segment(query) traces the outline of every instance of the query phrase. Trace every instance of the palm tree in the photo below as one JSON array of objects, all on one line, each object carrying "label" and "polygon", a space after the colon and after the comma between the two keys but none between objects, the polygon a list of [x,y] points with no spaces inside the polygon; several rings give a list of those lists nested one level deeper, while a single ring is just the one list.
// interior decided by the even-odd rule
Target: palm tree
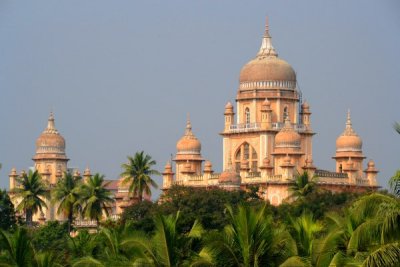
[{"label": "palm tree", "polygon": [[269,266],[275,262],[280,262],[289,255],[295,254],[293,241],[287,231],[273,224],[272,217],[266,215],[266,205],[257,210],[253,207],[239,205],[237,213],[234,213],[233,208],[227,205],[227,211],[229,218],[230,224],[225,227],[222,232],[217,234],[211,238],[206,246],[205,251],[216,260],[221,259],[229,266]]},{"label": "palm tree", "polygon": [[29,236],[25,228],[19,227],[13,234],[9,234],[1,230],[0,231],[0,266],[14,266],[23,267],[28,266],[32,259],[33,255],[33,251]]},{"label": "palm tree", "polygon": [[398,197],[400,197],[400,170],[397,170],[395,174],[391,177],[389,181],[389,185],[394,194]]},{"label": "palm tree", "polygon": [[144,192],[147,196],[151,196],[151,191],[150,186],[158,188],[156,181],[152,180],[151,175],[161,175],[157,170],[152,169],[153,166],[156,165],[156,161],[152,160],[151,156],[144,154],[144,150],[140,152],[136,152],[133,158],[128,155],[128,163],[122,164],[121,166],[124,170],[120,176],[124,178],[123,183],[125,184],[129,184],[129,192],[133,194],[134,197],[138,197],[139,202],[142,202]]},{"label": "palm tree", "polygon": [[47,188],[43,182],[41,176],[36,169],[33,173],[30,169],[28,176],[26,173],[16,179],[19,186],[15,188],[10,191],[14,194],[14,198],[18,201],[20,201],[16,208],[18,211],[22,211],[25,213],[27,225],[32,225],[32,219],[33,215],[40,210],[42,212],[43,207],[48,208],[44,200],[49,198],[49,192]]},{"label": "palm tree", "polygon": [[83,216],[97,221],[98,226],[102,215],[103,210],[107,216],[109,215],[108,210],[108,205],[114,202],[111,191],[105,187],[110,183],[104,181],[104,175],[99,175],[101,174],[97,173],[95,175],[90,177],[86,183],[82,185],[80,189],[78,194],[82,195],[78,201],[77,201],[75,205],[80,205],[83,207],[82,212]]},{"label": "palm tree", "polygon": [[350,209],[345,212],[345,216],[341,216],[335,212],[327,215],[328,234],[322,239],[320,244],[319,255],[317,259],[318,266],[329,266],[333,265],[340,266],[351,264],[359,266],[398,266],[400,262],[400,201],[389,196],[376,193],[362,197],[356,201]]},{"label": "palm tree", "polygon": [[295,179],[295,183],[290,185],[289,190],[291,193],[290,197],[294,197],[295,199],[299,199],[301,200],[309,194],[314,191],[317,183],[316,178],[317,180],[316,176],[315,176],[310,179],[308,172],[303,172],[303,173],[296,176]]},{"label": "palm tree", "polygon": [[295,218],[291,218],[291,231],[293,239],[296,245],[296,254],[286,260],[281,266],[315,266],[315,259],[316,251],[319,246],[317,239],[318,235],[322,232],[323,226],[320,222],[314,220],[313,215],[309,212],[303,212],[302,216]]},{"label": "palm tree", "polygon": [[154,220],[155,224],[155,231],[153,236],[149,238],[143,234],[136,233],[135,236],[122,242],[120,246],[123,246],[136,254],[134,262],[136,266],[187,266],[185,265],[196,266],[197,263],[202,266],[211,266],[211,259],[202,253],[197,253],[194,244],[199,241],[204,231],[200,223],[196,220],[189,232],[185,234],[180,233],[177,228],[177,223],[179,219],[180,212],[179,211],[174,215],[164,216],[158,214]]},{"label": "palm tree", "polygon": [[75,176],[70,173],[64,172],[63,178],[58,181],[55,187],[52,191],[52,195],[53,201],[59,204],[57,211],[57,215],[63,213],[67,216],[68,220],[68,231],[71,232],[71,226],[73,222],[73,217],[77,209],[77,203],[80,197],[79,190],[80,185],[81,187],[81,176]]}]

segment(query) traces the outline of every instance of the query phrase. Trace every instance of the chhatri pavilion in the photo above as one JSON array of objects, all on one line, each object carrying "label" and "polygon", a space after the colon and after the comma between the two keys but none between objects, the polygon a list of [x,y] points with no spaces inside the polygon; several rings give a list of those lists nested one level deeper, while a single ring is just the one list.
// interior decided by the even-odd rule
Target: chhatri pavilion
[{"label": "chhatri pavilion", "polygon": [[201,144],[194,134],[190,120],[188,119],[184,135],[176,144],[177,151],[174,160],[176,168],[174,172],[170,161],[165,167],[163,174],[163,190],[168,190],[172,185],[177,184],[186,186],[211,188],[218,187],[230,190],[246,189],[250,186],[258,186],[260,194],[273,205],[278,205],[290,196],[289,188],[294,182],[297,175],[308,172],[310,178],[315,176],[320,187],[336,192],[347,191],[364,191],[378,188],[376,178],[378,172],[373,161],[369,161],[365,170],[362,169],[365,157],[362,152],[362,141],[353,128],[349,111],[344,131],[336,140],[336,153],[333,158],[336,162],[336,169],[332,171],[318,169],[313,163],[312,140],[314,133],[312,129],[310,105],[306,102],[302,102],[301,94],[297,87],[296,74],[291,65],[279,57],[273,45],[267,21],[261,46],[256,56],[243,66],[240,72],[236,101],[236,110],[231,102],[226,103],[224,114],[224,126],[221,133],[223,145],[223,173],[214,173],[211,162],[204,160],[201,155]]}]

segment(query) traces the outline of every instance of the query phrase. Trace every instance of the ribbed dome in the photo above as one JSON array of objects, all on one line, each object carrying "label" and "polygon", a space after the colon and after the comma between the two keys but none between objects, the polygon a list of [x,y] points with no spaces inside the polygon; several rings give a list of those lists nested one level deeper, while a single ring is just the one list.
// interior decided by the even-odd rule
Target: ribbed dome
[{"label": "ribbed dome", "polygon": [[354,151],[361,152],[362,150],[362,141],[361,139],[354,130],[353,130],[351,121],[350,112],[348,112],[345,131],[337,138],[336,143],[336,149],[338,152],[345,151]]},{"label": "ribbed dome", "polygon": [[293,128],[288,117],[285,119],[285,123],[284,126],[275,137],[275,147],[280,148],[284,147],[285,148],[299,148],[301,143],[301,137]]},{"label": "ribbed dome", "polygon": [[200,141],[196,138],[192,132],[192,129],[191,124],[189,119],[187,122],[185,133],[183,137],[178,141],[176,146],[177,150],[177,154],[200,154],[201,149],[201,145]]},{"label": "ribbed dome", "polygon": [[36,141],[36,153],[39,154],[65,154],[65,140],[59,133],[55,127],[54,118],[53,113],[51,113],[48,120],[48,125],[47,127],[38,138]]},{"label": "ribbed dome", "polygon": [[[295,87],[296,77],[295,71],[293,69],[285,60],[278,58],[278,55],[272,45],[272,41],[271,37],[269,33],[269,27],[267,22],[264,35],[262,40],[262,44],[258,53],[256,57],[243,66],[240,73],[240,84],[252,83],[261,82],[274,82],[267,86],[275,87],[276,86],[283,86],[293,88]],[[273,83],[278,82],[280,83]]]}]

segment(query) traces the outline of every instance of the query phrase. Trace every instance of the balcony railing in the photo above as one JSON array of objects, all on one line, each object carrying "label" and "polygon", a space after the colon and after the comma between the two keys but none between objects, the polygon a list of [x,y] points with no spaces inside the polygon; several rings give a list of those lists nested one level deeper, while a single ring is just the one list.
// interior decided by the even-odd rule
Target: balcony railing
[{"label": "balcony railing", "polygon": [[258,123],[245,123],[241,124],[231,125],[229,129],[230,132],[235,132],[233,133],[242,132],[249,132],[254,131],[260,129],[260,124]]},{"label": "balcony railing", "polygon": [[[292,127],[293,127],[295,131],[302,132],[306,131],[307,130],[305,125],[304,124],[300,124],[292,123]],[[272,123],[272,129],[275,130],[279,130],[283,128],[284,124],[283,122],[274,122],[276,123]]]}]

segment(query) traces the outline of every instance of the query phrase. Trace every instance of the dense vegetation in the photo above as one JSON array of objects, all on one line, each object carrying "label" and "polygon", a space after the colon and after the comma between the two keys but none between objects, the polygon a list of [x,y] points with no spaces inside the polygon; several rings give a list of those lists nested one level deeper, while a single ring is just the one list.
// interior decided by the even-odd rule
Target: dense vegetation
[{"label": "dense vegetation", "polygon": [[[159,174],[152,167],[156,164],[149,156],[140,151],[133,157],[128,157],[128,163],[122,165],[124,182],[129,188],[130,194],[137,199],[137,203],[126,208],[118,221],[100,221],[103,213],[107,214],[109,204],[114,201],[102,175],[96,174],[83,181],[79,175],[64,174],[49,194],[48,186],[35,171],[18,177],[18,186],[11,194],[20,200],[16,208],[5,191],[0,191],[0,266],[182,266],[299,266],[400,266],[400,171],[389,180],[393,195],[384,192],[348,193],[335,193],[318,188],[316,178],[304,173],[297,177],[294,184],[289,188],[292,201],[283,203],[278,207],[273,206],[263,200],[258,187],[252,187],[245,191],[231,191],[174,186],[156,202],[145,201],[142,196],[151,194],[150,188],[156,186],[150,176]],[[50,221],[41,226],[33,224],[32,215],[46,207],[45,199],[50,199],[58,205],[57,213],[63,213],[68,220],[64,223]],[[73,221],[77,216],[98,221],[96,234],[81,230],[73,237]],[[25,215],[25,221],[16,219],[16,212]]]},{"label": "dense vegetation", "polygon": [[257,197],[256,188],[247,192],[232,192],[216,189],[209,190],[180,187],[174,187],[156,203],[144,201],[126,208],[120,220],[116,222],[103,222],[95,235],[82,230],[75,238],[68,235],[68,223],[49,222],[41,227],[15,227],[0,232],[0,266],[400,266],[400,200],[392,195],[381,193],[370,193],[361,195],[348,193],[334,194],[313,189],[293,202],[274,207]]}]

